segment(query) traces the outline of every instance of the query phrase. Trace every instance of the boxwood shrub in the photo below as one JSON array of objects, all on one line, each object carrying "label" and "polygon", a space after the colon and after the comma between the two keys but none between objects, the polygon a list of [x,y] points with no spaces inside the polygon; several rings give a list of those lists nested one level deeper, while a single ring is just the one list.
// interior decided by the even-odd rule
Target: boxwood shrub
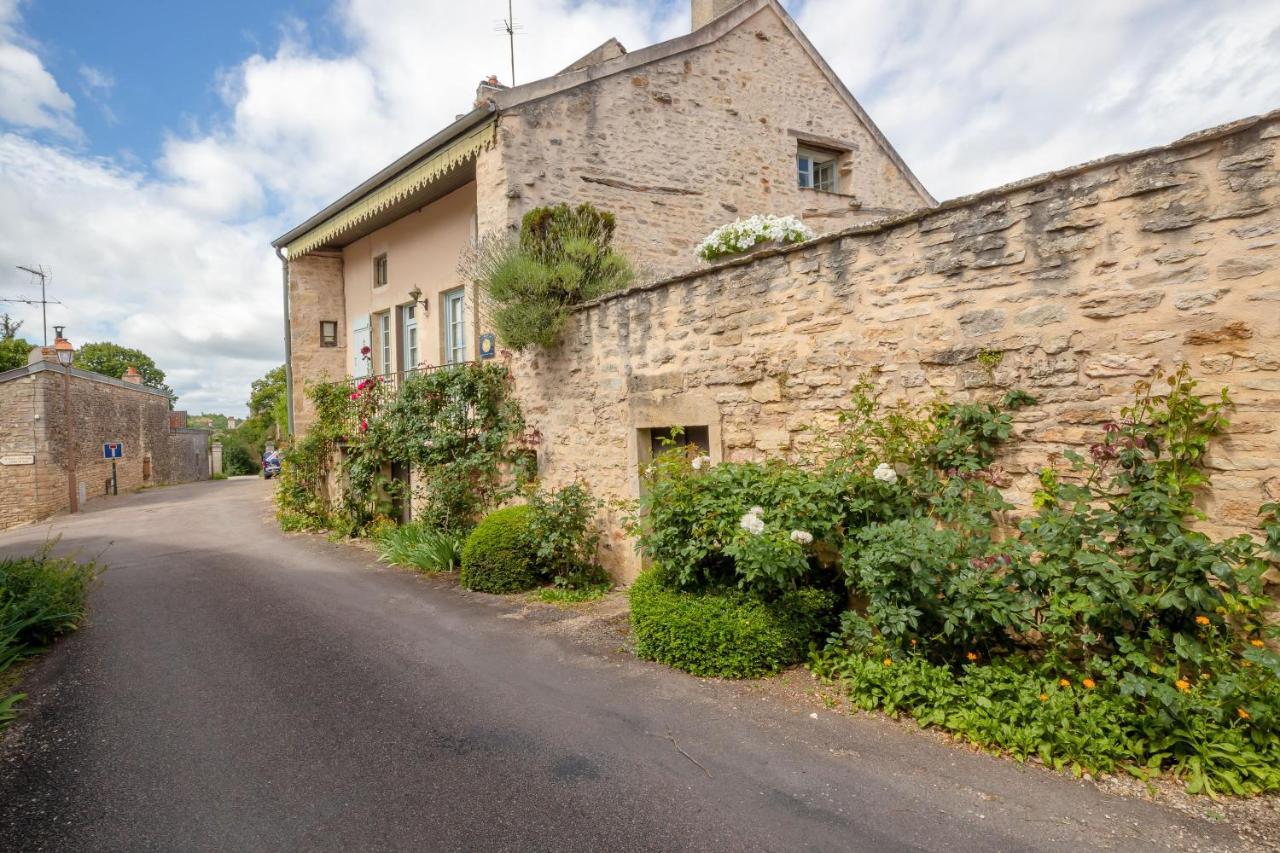
[{"label": "boxwood shrub", "polygon": [[508,593],[529,590],[539,585],[540,579],[537,567],[537,549],[530,532],[530,508],[525,504],[498,510],[486,516],[469,535],[462,549],[460,583],[470,590],[494,593]]},{"label": "boxwood shrub", "polygon": [[632,627],[638,656],[678,668],[695,675],[737,678],[751,678],[773,673],[806,657],[811,641],[830,627],[837,598],[833,593],[816,589],[800,589],[788,592],[771,602],[737,590],[690,592],[672,590],[664,584],[661,570],[642,573],[630,590]]}]

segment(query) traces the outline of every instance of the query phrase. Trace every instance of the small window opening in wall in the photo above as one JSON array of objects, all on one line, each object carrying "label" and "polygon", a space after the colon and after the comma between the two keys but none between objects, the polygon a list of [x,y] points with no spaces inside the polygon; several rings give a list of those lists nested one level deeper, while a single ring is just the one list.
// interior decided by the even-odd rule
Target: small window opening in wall
[{"label": "small window opening in wall", "polygon": [[338,326],[337,321],[327,320],[322,320],[320,323],[320,345],[323,347],[336,347],[338,343]]},{"label": "small window opening in wall", "polygon": [[387,285],[389,281],[388,276],[388,263],[386,254],[378,255],[374,260],[374,287],[382,287]]},{"label": "small window opening in wall", "polygon": [[801,147],[797,152],[798,187],[830,192],[838,192],[838,184],[837,169],[839,156],[837,152]]},{"label": "small window opening in wall", "polygon": [[649,430],[651,455],[656,456],[673,446],[683,447],[691,445],[697,447],[701,454],[710,454],[710,448],[709,428],[705,426],[687,426],[680,428],[671,427],[661,428],[653,428]]}]

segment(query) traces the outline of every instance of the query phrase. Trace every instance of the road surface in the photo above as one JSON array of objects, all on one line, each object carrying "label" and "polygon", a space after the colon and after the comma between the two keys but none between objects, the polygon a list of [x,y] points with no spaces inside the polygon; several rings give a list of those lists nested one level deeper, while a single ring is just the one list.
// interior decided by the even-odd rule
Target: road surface
[{"label": "road surface", "polygon": [[[363,550],[311,536],[281,534],[270,521],[270,483],[233,480],[148,491],[54,523],[59,552],[100,553],[109,567],[93,594],[90,623],[38,662],[26,677],[26,714],[0,741],[0,849],[64,851],[476,850],[481,851],[963,851],[1224,848],[1233,843],[1232,831],[1146,802],[1107,796],[1086,783],[948,746],[888,721],[827,712],[725,683],[704,681],[542,630],[508,602],[377,565]],[[0,533],[0,552],[26,552],[48,535],[50,525]]]}]

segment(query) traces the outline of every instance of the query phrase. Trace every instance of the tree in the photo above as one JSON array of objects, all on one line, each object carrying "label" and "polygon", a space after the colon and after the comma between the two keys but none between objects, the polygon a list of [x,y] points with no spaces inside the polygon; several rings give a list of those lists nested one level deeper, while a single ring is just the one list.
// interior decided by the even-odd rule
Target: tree
[{"label": "tree", "polygon": [[234,433],[243,441],[260,457],[267,441],[279,442],[287,433],[287,387],[285,365],[269,370],[265,375],[251,384],[251,393],[247,405],[250,414]]},{"label": "tree", "polygon": [[28,361],[28,357],[33,345],[20,338],[12,337],[0,339],[0,372],[9,370],[26,365]]},{"label": "tree", "polygon": [[15,339],[18,331],[24,323],[24,321],[15,321],[7,312],[0,316],[0,341],[9,341]]},{"label": "tree", "polygon": [[127,348],[111,342],[96,342],[83,345],[75,354],[73,364],[79,368],[119,379],[123,377],[130,366],[134,367],[142,377],[142,385],[166,392],[169,396],[172,403],[176,398],[171,388],[165,384],[165,373],[157,367],[153,359],[137,349]]}]

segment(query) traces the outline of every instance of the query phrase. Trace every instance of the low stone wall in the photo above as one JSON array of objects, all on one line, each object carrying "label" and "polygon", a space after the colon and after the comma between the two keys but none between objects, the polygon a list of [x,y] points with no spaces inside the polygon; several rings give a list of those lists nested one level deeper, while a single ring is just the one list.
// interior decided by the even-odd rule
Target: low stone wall
[{"label": "low stone wall", "polygon": [[[0,375],[0,522],[0,528],[44,518],[69,508],[66,462],[74,451],[77,483],[82,485],[88,502],[108,494],[113,463],[103,458],[103,442],[123,442],[125,456],[115,464],[118,488],[122,493],[150,485],[179,483],[208,478],[207,430],[170,430],[169,396],[161,392],[80,370],[72,370],[69,382],[60,368],[38,364]],[[71,448],[67,399],[74,422],[75,445]]]},{"label": "low stone wall", "polygon": [[[1018,438],[1001,462],[1017,478],[1012,496],[1026,500],[1035,471],[1063,448],[1086,446],[1129,397],[1134,381],[1186,361],[1209,390],[1228,385],[1238,404],[1229,436],[1215,446],[1210,462],[1216,473],[1204,508],[1219,527],[1248,528],[1260,503],[1280,495],[1280,111],[1186,138],[1166,147],[1107,159],[944,204],[935,209],[638,288],[585,307],[575,315],[557,349],[511,356],[518,394],[531,425],[545,436],[539,453],[542,475],[552,486],[582,478],[603,498],[629,498],[638,495],[637,467],[646,457],[648,427],[707,425],[714,459],[753,460],[796,453],[810,437],[804,427],[832,423],[858,378],[873,373],[890,398],[995,399],[1007,388],[1025,388],[1041,401],[1016,419]],[[619,577],[632,577],[639,563],[614,518],[606,538],[605,561]]]}]

